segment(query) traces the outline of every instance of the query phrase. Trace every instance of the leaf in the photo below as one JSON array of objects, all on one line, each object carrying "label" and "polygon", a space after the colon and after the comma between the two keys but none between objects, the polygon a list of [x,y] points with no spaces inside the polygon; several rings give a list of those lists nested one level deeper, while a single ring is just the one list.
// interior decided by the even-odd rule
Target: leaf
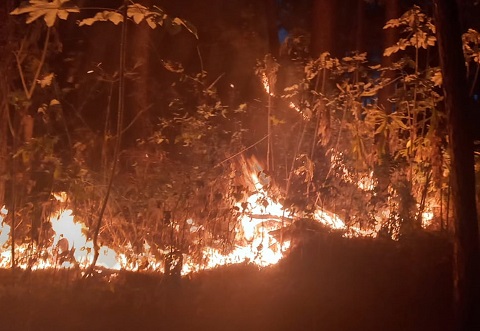
[{"label": "leaf", "polygon": [[392,114],[390,117],[392,121],[392,123],[396,124],[398,127],[404,130],[408,130],[408,128],[406,124],[402,122],[402,116],[397,116],[399,115]]},{"label": "leaf", "polygon": [[285,121],[283,120],[281,120],[274,116],[271,116],[270,119],[273,126],[276,126],[280,124],[285,124]]},{"label": "leaf", "polygon": [[68,16],[69,12],[66,10],[58,10],[57,15],[60,19],[65,20],[69,17]]},{"label": "leaf", "polygon": [[56,99],[52,99],[50,102],[49,106],[53,106],[60,105],[60,102]]},{"label": "leaf", "polygon": [[40,83],[41,88],[44,88],[51,85],[52,82],[54,77],[54,73],[50,73],[50,74],[45,75],[42,79],[38,80],[39,85]]},{"label": "leaf", "polygon": [[123,22],[123,15],[119,14],[121,13],[114,12],[110,12],[107,16],[107,19],[116,25],[117,25],[121,22]]},{"label": "leaf", "polygon": [[239,105],[237,109],[234,110],[234,113],[245,113],[247,109],[247,104],[245,103],[243,103]]},{"label": "leaf", "polygon": [[97,22],[105,21],[109,21],[116,25],[117,25],[121,22],[123,22],[123,15],[115,11],[105,11],[101,12],[98,12],[94,17],[81,20],[78,24],[81,26],[85,25],[90,26],[94,23]]},{"label": "leaf", "polygon": [[386,22],[385,27],[384,25],[383,29],[394,28],[399,26],[403,23],[399,20],[401,19],[390,19],[390,20]]},{"label": "leaf", "polygon": [[146,20],[147,24],[151,27],[149,28],[155,29],[157,26],[157,24],[153,16],[150,16],[146,18]]},{"label": "leaf", "polygon": [[68,18],[69,13],[78,13],[80,9],[76,6],[70,6],[65,4],[70,0],[55,0],[51,1],[47,0],[30,0],[29,2],[25,2],[19,7],[10,12],[11,15],[16,15],[29,14],[25,23],[29,24],[33,22],[42,17],[43,17],[45,22],[48,27],[52,27],[55,23],[57,17],[64,20]]},{"label": "leaf", "polygon": [[177,17],[173,19],[172,23],[184,26],[186,29],[196,37],[196,39],[199,39],[197,30],[195,26],[189,22],[179,18]]},{"label": "leaf", "polygon": [[383,121],[379,127],[375,130],[375,135],[379,134],[383,132],[384,132],[387,127],[387,121]]},{"label": "leaf", "polygon": [[345,93],[345,91],[337,82],[336,84],[337,88],[342,92],[340,93]]},{"label": "leaf", "polygon": [[138,24],[144,19],[144,15],[140,14],[134,14],[133,17],[134,22],[137,24]]},{"label": "leaf", "polygon": [[138,24],[143,20],[144,20],[146,16],[150,13],[147,8],[137,3],[131,5],[129,5],[127,11],[127,15],[130,19],[131,17],[135,23]]},{"label": "leaf", "polygon": [[443,78],[442,73],[440,70],[436,70],[433,75],[430,79],[433,82],[435,86],[441,86],[443,82]]},{"label": "leaf", "polygon": [[399,50],[399,46],[398,45],[394,45],[390,47],[387,47],[384,51],[383,55],[385,56],[389,56],[395,53]]}]

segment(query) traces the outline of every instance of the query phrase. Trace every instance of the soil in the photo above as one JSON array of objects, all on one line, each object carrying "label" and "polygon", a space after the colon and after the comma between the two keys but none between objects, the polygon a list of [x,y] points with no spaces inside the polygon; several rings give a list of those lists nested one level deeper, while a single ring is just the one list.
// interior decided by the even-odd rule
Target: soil
[{"label": "soil", "polygon": [[452,299],[451,246],[448,241],[438,236],[427,234],[397,242],[369,239],[348,239],[317,233],[296,247],[289,256],[273,267],[261,269],[247,264],[229,266],[199,273],[179,279],[167,278],[155,273],[112,272],[100,269],[94,277],[82,279],[78,272],[73,270],[24,271],[0,270],[0,331],[63,331],[182,330],[203,331],[258,330],[267,331],[280,330],[365,331],[369,330],[388,331],[439,331],[452,329]]}]

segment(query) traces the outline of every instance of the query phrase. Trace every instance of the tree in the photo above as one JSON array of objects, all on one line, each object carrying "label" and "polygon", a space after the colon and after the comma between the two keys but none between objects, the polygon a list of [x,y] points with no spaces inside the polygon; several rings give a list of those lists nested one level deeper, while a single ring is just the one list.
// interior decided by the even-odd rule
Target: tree
[{"label": "tree", "polygon": [[479,277],[480,259],[478,225],[475,197],[475,181],[473,147],[473,127],[470,118],[472,112],[471,101],[469,100],[466,76],[465,62],[462,51],[461,31],[456,1],[442,0],[435,0],[435,17],[439,47],[446,107],[448,114],[448,124],[450,144],[453,205],[455,221],[454,258],[454,279],[457,326],[458,330],[478,330],[480,326],[479,293]]},{"label": "tree", "polygon": [[[6,78],[7,77],[6,72],[8,69],[8,57],[2,59],[0,63],[0,136],[0,208],[4,205],[6,177],[8,165],[7,149],[8,115],[8,102],[7,98],[8,92],[8,84]],[[8,43],[6,38],[0,41],[0,49],[3,53]],[[7,21],[8,9],[4,12],[0,12],[0,16],[3,23]],[[8,36],[6,24],[4,23],[0,28],[0,32],[2,32],[2,36]]]},{"label": "tree", "polygon": [[313,56],[317,56],[323,52],[329,51],[333,53],[333,42],[335,15],[334,16],[336,5],[335,7],[336,2],[328,0],[315,0],[313,4],[312,17],[312,41],[311,48]]}]

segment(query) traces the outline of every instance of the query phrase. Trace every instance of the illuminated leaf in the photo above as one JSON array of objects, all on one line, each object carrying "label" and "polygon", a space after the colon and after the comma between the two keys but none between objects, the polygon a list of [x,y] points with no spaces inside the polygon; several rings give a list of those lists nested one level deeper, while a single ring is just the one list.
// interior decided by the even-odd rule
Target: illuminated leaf
[{"label": "illuminated leaf", "polygon": [[70,0],[55,0],[51,1],[47,0],[30,0],[29,2],[25,2],[19,7],[13,10],[10,14],[15,15],[29,14],[25,23],[29,24],[33,22],[42,17],[43,17],[45,22],[48,27],[52,27],[55,23],[57,17],[64,20],[68,18],[69,13],[78,13],[80,9],[76,6],[69,6],[65,4]]},{"label": "illuminated leaf", "polygon": [[56,99],[52,99],[50,102],[49,106],[53,106],[60,105],[60,102]]},{"label": "illuminated leaf", "polygon": [[182,25],[198,39],[199,39],[197,30],[195,26],[189,22],[180,18],[176,17],[177,18],[174,18],[172,22],[175,24]]},{"label": "illuminated leaf", "polygon": [[65,20],[68,18],[68,11],[66,10],[58,10],[57,15],[60,19]]},{"label": "illuminated leaf", "polygon": [[157,26],[157,24],[155,20],[152,16],[150,16],[146,18],[146,20],[147,24],[151,27],[149,28],[155,29]]},{"label": "illuminated leaf", "polygon": [[54,73],[50,73],[50,74],[45,75],[42,79],[38,80],[39,85],[40,83],[41,88],[44,88],[51,85],[52,82],[54,77]]},{"label": "illuminated leaf", "polygon": [[436,70],[434,74],[431,78],[431,80],[434,84],[436,86],[441,86],[443,82],[443,78],[442,73],[440,70]]},{"label": "illuminated leaf", "polygon": [[127,12],[127,16],[133,19],[136,24],[138,24],[147,16],[149,12],[147,8],[137,3],[134,4],[129,6],[128,7]]},{"label": "illuminated leaf", "polygon": [[109,21],[117,25],[121,22],[123,22],[123,15],[115,11],[101,11],[103,12],[98,12],[94,17],[81,20],[79,23],[79,26],[88,25],[86,26],[91,26],[93,23],[98,22],[105,21]]},{"label": "illuminated leaf", "polygon": [[281,120],[275,117],[276,116],[271,116],[270,118],[272,125],[276,126],[280,124],[284,124],[286,122],[283,120]]}]

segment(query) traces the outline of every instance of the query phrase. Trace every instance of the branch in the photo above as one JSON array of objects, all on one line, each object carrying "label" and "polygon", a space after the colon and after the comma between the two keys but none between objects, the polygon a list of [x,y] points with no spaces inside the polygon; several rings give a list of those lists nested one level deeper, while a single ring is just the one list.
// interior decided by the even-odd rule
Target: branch
[{"label": "branch", "polygon": [[[22,84],[27,100],[31,100],[34,91],[37,85],[37,81],[39,77],[41,71],[45,62],[50,36],[51,27],[48,27],[43,48],[41,57],[30,88],[28,88],[23,71],[21,65],[21,61],[19,57],[20,50],[18,53],[14,53],[16,59],[17,67],[21,80]],[[22,44],[20,51],[23,47],[23,41]]]},{"label": "branch", "polygon": [[268,138],[269,135],[266,135],[258,141],[251,145],[243,149],[237,153],[225,159],[216,165],[215,164],[214,168],[219,166],[224,163],[232,159],[246,151],[252,148],[257,145],[263,141]]},{"label": "branch", "polygon": [[43,50],[39,65],[38,66],[28,95],[27,96],[30,100],[32,96],[36,86],[37,86],[37,81],[40,74],[42,68],[44,64],[48,47],[49,40],[50,38],[50,33],[51,29],[52,28],[48,27]]},{"label": "branch", "polygon": [[153,105],[151,104],[142,110],[137,113],[136,115],[128,125],[123,129],[121,133],[123,134],[137,121],[140,116],[141,115],[145,112],[152,108]]}]

